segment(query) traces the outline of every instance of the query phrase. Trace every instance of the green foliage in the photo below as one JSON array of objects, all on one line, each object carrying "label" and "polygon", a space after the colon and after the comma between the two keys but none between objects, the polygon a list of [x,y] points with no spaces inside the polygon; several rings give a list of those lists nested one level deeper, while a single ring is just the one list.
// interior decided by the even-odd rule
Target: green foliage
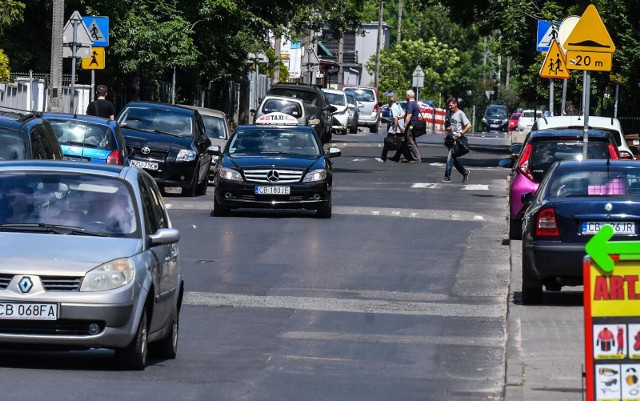
[{"label": "green foliage", "polygon": [[10,74],[9,63],[9,59],[2,49],[0,49],[0,82],[9,82]]},{"label": "green foliage", "polygon": [[[421,91],[421,98],[436,98],[442,91],[450,88],[459,70],[456,66],[460,58],[457,50],[449,48],[446,44],[440,43],[433,38],[426,42],[421,39],[415,40],[404,40],[388,49],[381,50],[380,78],[379,91],[384,92],[392,91],[397,94],[402,93],[412,87],[412,74],[416,66],[420,65],[424,72],[424,87]],[[371,75],[375,69],[375,60],[373,56],[365,66]]]},{"label": "green foliage", "polygon": [[16,23],[19,23],[23,21],[23,14],[25,9],[25,5],[23,2],[14,0],[0,0],[0,32],[4,31],[8,27]]}]

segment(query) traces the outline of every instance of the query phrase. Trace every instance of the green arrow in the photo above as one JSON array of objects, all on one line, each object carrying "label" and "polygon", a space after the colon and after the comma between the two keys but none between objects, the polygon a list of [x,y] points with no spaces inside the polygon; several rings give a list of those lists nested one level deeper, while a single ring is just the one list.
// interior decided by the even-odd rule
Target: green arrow
[{"label": "green arrow", "polygon": [[612,225],[605,225],[585,244],[585,249],[587,253],[600,267],[603,271],[608,272],[612,271],[615,263],[609,255],[622,255],[626,254],[627,257],[621,256],[621,259],[630,260],[629,256],[634,255],[634,260],[636,255],[640,254],[640,242],[627,241],[613,242],[608,241],[613,237],[614,231]]}]

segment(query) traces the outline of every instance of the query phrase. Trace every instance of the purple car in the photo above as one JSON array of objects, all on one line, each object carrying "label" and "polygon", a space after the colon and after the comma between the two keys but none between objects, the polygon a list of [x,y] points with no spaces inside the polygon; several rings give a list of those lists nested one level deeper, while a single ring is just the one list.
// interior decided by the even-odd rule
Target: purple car
[{"label": "purple car", "polygon": [[[546,173],[554,162],[562,160],[581,160],[583,156],[583,140],[584,132],[580,130],[544,130],[530,132],[524,142],[515,166],[511,164],[500,164],[513,169],[510,183],[509,202],[510,209],[509,218],[509,239],[518,240],[522,238],[522,218],[527,207],[522,201],[522,194],[535,193]],[[619,159],[619,152],[613,136],[606,131],[590,130],[588,136],[587,159]]]}]

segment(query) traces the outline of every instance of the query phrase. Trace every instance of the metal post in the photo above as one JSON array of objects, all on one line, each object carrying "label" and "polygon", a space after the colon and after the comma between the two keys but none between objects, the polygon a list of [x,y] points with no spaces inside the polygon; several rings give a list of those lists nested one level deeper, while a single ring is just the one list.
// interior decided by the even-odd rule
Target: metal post
[{"label": "metal post", "polygon": [[64,0],[53,0],[52,30],[51,53],[50,82],[51,86],[49,94],[49,109],[52,111],[62,111],[61,96],[63,61],[62,55],[63,51],[62,34],[64,22]]},{"label": "metal post", "polygon": [[176,83],[176,68],[174,65],[173,70],[172,83],[172,87],[171,104],[175,104]]},{"label": "metal post", "polygon": [[549,100],[549,112],[552,117],[554,114],[554,80],[552,79],[550,79],[550,86],[549,93],[550,91]]},{"label": "metal post", "polygon": [[379,87],[380,62],[380,56],[382,36],[382,29],[383,7],[383,1],[381,0],[379,1],[378,20],[377,43],[376,50],[375,73],[374,81],[374,85],[376,88]]},{"label": "metal post", "polygon": [[583,160],[587,159],[588,133],[588,124],[590,104],[590,71],[584,71],[583,82],[583,112],[584,124],[583,147]]},{"label": "metal post", "polygon": [[568,79],[563,79],[562,97],[561,110],[561,115],[566,115],[566,103],[567,91]]},{"label": "metal post", "polygon": [[75,91],[76,64],[77,48],[77,33],[78,25],[79,21],[75,20],[72,20],[73,30],[72,58],[72,69],[71,73],[70,94],[70,113],[75,113],[74,97]]},{"label": "metal post", "polygon": [[28,104],[29,110],[33,111],[34,110],[33,101],[33,71],[29,69],[29,81],[28,100]]},{"label": "metal post", "polygon": [[92,103],[95,99],[95,70],[92,69],[91,72],[91,79],[90,100]]},{"label": "metal post", "polygon": [[619,93],[619,84],[616,84],[615,94],[614,111],[614,118],[617,118],[618,107]]}]

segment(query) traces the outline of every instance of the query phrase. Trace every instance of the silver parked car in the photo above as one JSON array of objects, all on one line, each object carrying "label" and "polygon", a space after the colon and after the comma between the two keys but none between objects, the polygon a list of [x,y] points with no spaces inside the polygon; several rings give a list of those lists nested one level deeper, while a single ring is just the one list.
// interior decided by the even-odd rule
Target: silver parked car
[{"label": "silver parked car", "polygon": [[59,161],[17,161],[3,163],[0,167],[0,242],[5,245],[0,248],[0,345],[71,349],[114,348],[116,360],[123,369],[145,369],[149,349],[160,358],[175,358],[178,344],[179,314],[183,292],[183,278],[178,259],[179,231],[173,228],[158,187],[152,177],[141,169],[133,167]]}]

